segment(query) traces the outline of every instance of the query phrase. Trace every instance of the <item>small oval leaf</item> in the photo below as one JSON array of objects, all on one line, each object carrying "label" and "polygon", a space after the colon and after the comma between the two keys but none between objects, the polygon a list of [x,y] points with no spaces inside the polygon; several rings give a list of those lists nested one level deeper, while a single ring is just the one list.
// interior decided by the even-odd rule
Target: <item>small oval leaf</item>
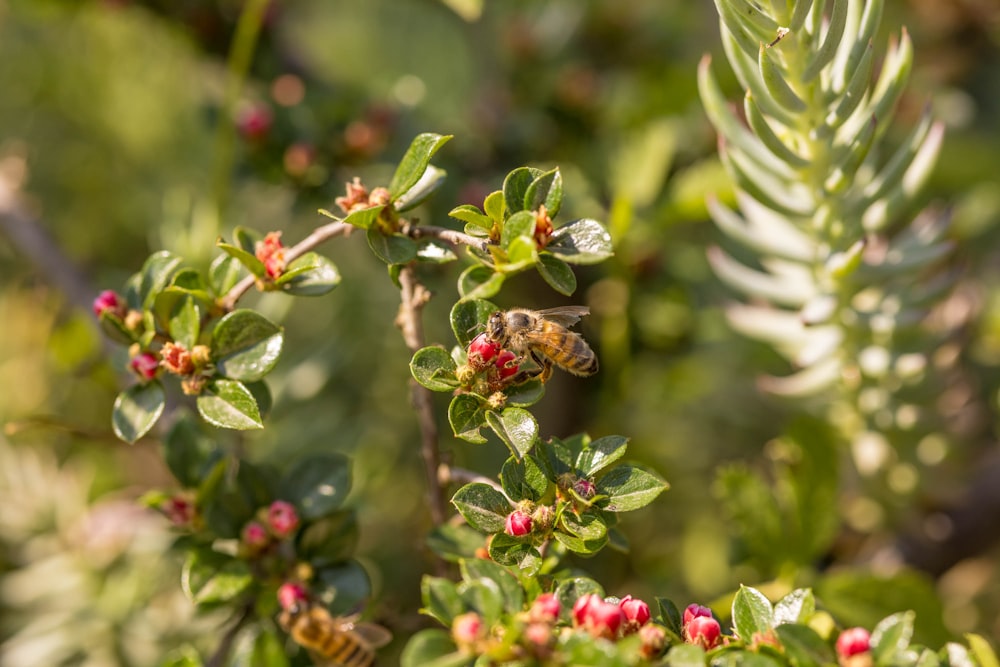
[{"label": "small oval leaf", "polygon": [[280,355],[283,344],[283,332],[282,328],[255,312],[247,309],[240,309],[227,314],[218,322],[213,331],[211,348],[212,358],[218,371],[222,376],[236,380],[253,382],[262,378],[273,369]]},{"label": "small oval leaf", "polygon": [[252,394],[241,382],[225,379],[217,379],[210,382],[196,401],[198,411],[206,421],[217,427],[240,430],[261,429],[263,425],[257,404]]},{"label": "small oval leaf", "polygon": [[135,442],[149,431],[161,416],[165,405],[165,393],[162,385],[158,382],[151,382],[147,384],[135,385],[119,394],[113,406],[112,423],[114,431],[117,437],[131,444]]}]

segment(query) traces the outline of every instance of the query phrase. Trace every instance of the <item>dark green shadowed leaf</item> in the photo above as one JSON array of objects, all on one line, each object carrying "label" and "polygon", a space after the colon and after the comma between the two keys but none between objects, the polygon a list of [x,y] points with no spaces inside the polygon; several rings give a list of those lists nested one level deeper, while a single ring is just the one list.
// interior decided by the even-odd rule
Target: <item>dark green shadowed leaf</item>
[{"label": "dark green shadowed leaf", "polygon": [[426,576],[422,578],[421,587],[423,606],[422,612],[428,614],[442,623],[450,626],[453,619],[464,611],[464,604],[456,589],[456,583],[443,578]]},{"label": "dark green shadowed leaf", "polygon": [[300,559],[308,561],[313,567],[325,567],[349,559],[356,549],[360,533],[355,513],[350,511],[335,511],[315,521],[309,521],[297,539],[297,555]]},{"label": "dark green shadowed leaf", "polygon": [[183,487],[194,488],[200,484],[209,470],[222,456],[221,451],[212,438],[208,437],[199,427],[199,422],[184,410],[171,427],[163,441],[163,454],[165,462],[173,475]]},{"label": "dark green shadowed leaf", "polygon": [[613,249],[610,233],[598,222],[591,219],[579,219],[555,230],[546,249],[564,261],[573,264],[591,264],[600,262],[613,255]]},{"label": "dark green shadowed leaf", "polygon": [[303,255],[289,264],[285,272],[274,283],[287,293],[298,296],[318,296],[328,293],[340,283],[341,277],[335,265],[327,258],[314,252],[310,252]]},{"label": "dark green shadowed leaf", "polygon": [[609,496],[609,502],[604,509],[614,512],[631,511],[645,506],[652,502],[657,496],[669,487],[668,483],[655,474],[630,464],[623,464],[612,469],[597,480],[596,485],[598,494]]},{"label": "dark green shadowed leaf", "polygon": [[119,394],[113,406],[112,423],[115,434],[120,439],[132,444],[148,432],[161,416],[165,405],[165,395],[163,386],[156,380],[147,384],[135,385]]},{"label": "dark green shadowed leaf", "polygon": [[511,407],[527,407],[536,403],[544,396],[545,389],[543,383],[536,379],[512,387],[505,390],[505,394],[507,398],[507,405]]},{"label": "dark green shadowed leaf", "polygon": [[197,342],[200,332],[201,310],[193,297],[186,295],[176,302],[169,320],[169,332],[174,341],[188,350],[192,349]]},{"label": "dark green shadowed leaf", "polygon": [[476,558],[460,561],[460,567],[463,580],[470,582],[479,579],[486,579],[496,584],[502,596],[503,604],[503,610],[508,613],[513,614],[521,611],[524,603],[524,594],[521,585],[513,574],[503,566],[489,560]]},{"label": "dark green shadowed leaf", "polygon": [[401,234],[386,234],[380,231],[375,227],[370,227],[367,232],[367,239],[369,247],[377,257],[388,264],[404,264],[416,258],[418,247],[414,240]]},{"label": "dark green shadowed leaf", "polygon": [[486,422],[497,435],[508,447],[517,459],[521,459],[526,453],[530,451],[537,438],[539,430],[538,424],[533,415],[523,408],[509,407],[498,413],[491,410],[486,412]]},{"label": "dark green shadowed leaf", "polygon": [[544,205],[549,216],[554,218],[558,214],[561,204],[563,193],[563,186],[560,170],[557,168],[540,175],[530,184],[525,193],[525,206],[528,210],[537,211],[541,205]]},{"label": "dark green shadowed leaf", "polygon": [[412,188],[421,178],[424,174],[432,157],[452,136],[429,133],[423,133],[414,138],[399,164],[389,184],[390,197],[395,200]]},{"label": "dark green shadowed leaf", "polygon": [[538,254],[537,270],[547,284],[561,294],[569,296],[575,292],[577,285],[576,277],[569,265],[563,260],[548,252],[543,252]]},{"label": "dark green shadowed leaf", "polygon": [[516,566],[522,576],[534,577],[542,565],[541,555],[537,548],[523,538],[516,538],[501,532],[494,535],[489,544],[488,552],[491,560],[504,566]]},{"label": "dark green shadowed leaf", "polygon": [[234,238],[236,246],[251,254],[255,254],[258,242],[262,241],[264,237],[261,233],[255,229],[248,228],[241,226],[234,227]]},{"label": "dark green shadowed leaf", "polygon": [[257,381],[270,372],[276,364],[283,345],[283,329],[254,311],[243,309],[229,313],[220,320],[213,331],[211,350],[212,358],[219,373],[227,378],[245,381]]},{"label": "dark green shadowed leaf", "polygon": [[216,605],[232,600],[244,592],[253,582],[254,578],[245,562],[207,549],[199,549],[190,552],[183,568],[181,582],[183,590],[190,600],[197,605]]},{"label": "dark green shadowed leaf", "polygon": [[476,482],[465,485],[456,492],[451,501],[469,524],[475,528],[485,533],[500,533],[504,531],[506,517],[512,510],[510,503],[502,493],[488,484]]},{"label": "dark green shadowed leaf", "polygon": [[487,442],[486,438],[481,435],[480,429],[485,425],[486,414],[481,398],[468,394],[459,394],[453,398],[449,405],[448,412],[449,423],[455,436],[466,441],[477,444],[483,444]]},{"label": "dark green shadowed leaf", "polygon": [[816,632],[806,625],[794,624],[778,624],[775,630],[787,656],[794,667],[809,667],[813,665],[820,665],[833,664],[836,660],[830,647]]},{"label": "dark green shadowed leaf", "polygon": [[246,430],[264,428],[257,403],[250,391],[241,382],[225,379],[217,379],[208,383],[202,394],[197,399],[196,404],[199,412],[206,421],[217,427],[241,430]]},{"label": "dark green shadowed leaf", "polygon": [[290,663],[285,651],[283,642],[278,636],[276,631],[269,628],[262,628],[254,639],[248,665],[247,667],[287,667]]},{"label": "dark green shadowed leaf", "polygon": [[452,309],[450,315],[451,326],[457,340],[462,347],[467,347],[474,337],[484,331],[489,317],[499,309],[491,302],[479,299],[469,299],[457,302]]},{"label": "dark green shadowed leaf", "polygon": [[339,509],[351,488],[351,471],[349,458],[333,452],[309,456],[300,460],[287,471],[281,483],[283,498],[291,502],[300,510],[303,520],[313,520],[326,516]]},{"label": "dark green shadowed leaf", "polygon": [[505,179],[503,186],[503,199],[507,214],[512,215],[518,212],[527,210],[525,203],[529,187],[536,179],[544,173],[538,169],[526,167],[521,167],[510,172]]},{"label": "dark green shadowed leaf", "polygon": [[416,352],[410,362],[410,371],[416,381],[431,391],[444,392],[452,391],[460,385],[455,375],[456,367],[455,362],[447,351],[439,347],[425,347]]},{"label": "dark green shadowed leaf", "polygon": [[445,524],[432,530],[427,539],[427,544],[436,555],[449,562],[456,562],[462,558],[471,558],[475,557],[477,550],[485,546],[484,536],[479,532],[464,524],[460,525]]}]

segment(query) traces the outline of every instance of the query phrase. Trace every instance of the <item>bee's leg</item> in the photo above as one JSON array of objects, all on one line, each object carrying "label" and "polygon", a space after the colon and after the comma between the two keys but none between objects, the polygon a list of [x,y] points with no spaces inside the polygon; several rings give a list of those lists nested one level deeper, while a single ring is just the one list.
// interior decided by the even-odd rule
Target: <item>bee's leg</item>
[{"label": "bee's leg", "polygon": [[553,363],[549,358],[539,355],[533,351],[531,354],[533,361],[539,366],[540,370],[538,376],[540,381],[544,384],[551,377],[553,369]]}]

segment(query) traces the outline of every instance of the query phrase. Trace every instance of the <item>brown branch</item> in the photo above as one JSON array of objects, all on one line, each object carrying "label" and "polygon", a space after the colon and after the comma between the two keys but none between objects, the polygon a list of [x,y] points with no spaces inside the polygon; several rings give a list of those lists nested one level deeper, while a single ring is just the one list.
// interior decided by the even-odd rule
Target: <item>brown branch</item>
[{"label": "brown branch", "polygon": [[[433,410],[432,395],[430,391],[411,378],[411,399],[418,418],[421,434],[421,452],[424,463],[427,483],[428,503],[432,520],[436,526],[444,523],[446,516],[446,508],[443,490],[438,481],[438,470],[441,465],[440,454],[438,447],[439,436]],[[401,330],[406,345],[413,353],[425,346],[420,312],[431,295],[417,280],[412,266],[408,265],[401,270],[399,277],[401,289],[401,302],[396,324]]]},{"label": "brown branch", "polygon": [[454,245],[467,245],[480,250],[486,252],[490,244],[488,239],[475,237],[458,231],[436,226],[424,225],[409,225],[403,228],[403,233],[415,239],[426,238],[434,238],[442,240]]},{"label": "brown branch", "polygon": [[469,470],[462,468],[452,467],[442,463],[438,470],[439,483],[443,486],[449,483],[480,483],[488,485],[497,490],[503,493],[503,487],[496,481]]},{"label": "brown branch", "polygon": [[[340,221],[336,221],[317,228],[308,236],[297,244],[286,249],[284,255],[285,261],[289,263],[308,252],[327,240],[336,236],[347,235],[355,228],[351,225]],[[253,275],[249,275],[236,284],[219,302],[220,307],[227,311],[233,310],[237,301],[255,284],[257,278]]]}]

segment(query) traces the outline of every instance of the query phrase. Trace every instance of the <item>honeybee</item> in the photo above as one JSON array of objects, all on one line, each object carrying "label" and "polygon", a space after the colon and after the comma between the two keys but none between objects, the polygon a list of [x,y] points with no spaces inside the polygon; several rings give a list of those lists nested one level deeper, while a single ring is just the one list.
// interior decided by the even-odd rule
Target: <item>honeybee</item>
[{"label": "honeybee", "polygon": [[582,316],[589,314],[589,309],[582,306],[565,306],[536,311],[518,308],[492,313],[487,324],[487,334],[493,342],[520,355],[528,355],[541,369],[529,376],[537,375],[543,383],[551,376],[553,364],[577,376],[593,376],[598,370],[598,360],[594,352],[580,334],[567,330],[578,322]]},{"label": "honeybee", "polygon": [[294,641],[306,649],[317,667],[370,667],[374,664],[376,649],[391,641],[391,635],[387,629],[377,624],[356,622],[356,616],[334,617],[323,606],[302,601],[281,612],[278,621]]}]

